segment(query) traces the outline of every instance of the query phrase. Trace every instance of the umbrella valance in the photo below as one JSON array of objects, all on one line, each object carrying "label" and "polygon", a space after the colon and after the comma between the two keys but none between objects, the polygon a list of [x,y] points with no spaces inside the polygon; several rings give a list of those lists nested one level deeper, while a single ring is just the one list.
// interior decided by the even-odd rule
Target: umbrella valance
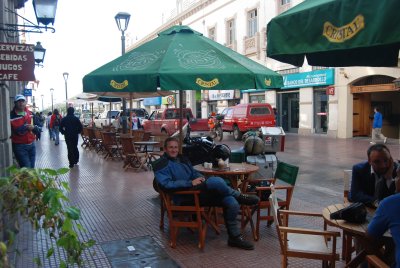
[{"label": "umbrella valance", "polygon": [[306,0],[272,19],[267,26],[267,56],[274,59],[297,66],[302,66],[305,56],[310,65],[317,66],[328,66],[332,67],[341,66],[398,66],[400,43],[400,17],[398,13],[400,9],[400,0]]},{"label": "umbrella valance", "polygon": [[244,56],[208,38],[186,26],[174,26],[169,29],[160,33],[158,37],[140,46],[86,75],[83,79],[83,92],[107,92],[111,93],[132,92],[153,92],[158,89],[165,90],[199,90],[206,89],[210,90],[259,88],[258,89],[278,88],[283,87],[282,76]]}]

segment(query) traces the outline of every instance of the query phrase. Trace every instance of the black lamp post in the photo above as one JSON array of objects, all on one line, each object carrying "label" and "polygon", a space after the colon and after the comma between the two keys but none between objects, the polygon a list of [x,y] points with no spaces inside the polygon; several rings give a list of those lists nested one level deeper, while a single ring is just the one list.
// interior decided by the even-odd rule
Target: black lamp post
[{"label": "black lamp post", "polygon": [[53,104],[53,95],[54,89],[52,88],[50,89],[51,95],[51,111],[53,112],[54,111]]},{"label": "black lamp post", "polygon": [[63,75],[65,83],[65,87],[66,101],[66,113],[68,109],[68,101],[67,86],[67,82],[69,74],[68,72],[64,72]]},{"label": "black lamp post", "polygon": [[42,64],[44,60],[46,50],[41,44],[41,42],[37,42],[37,43],[34,47],[34,58],[37,66],[43,67],[43,64]]},{"label": "black lamp post", "polygon": [[[125,53],[125,34],[124,34],[128,27],[130,18],[130,14],[125,12],[120,12],[115,16],[115,20],[118,28],[121,32],[122,54],[123,56]],[[127,124],[126,103],[126,99],[122,98],[123,107],[122,108],[123,112],[122,121],[122,125],[123,133],[127,133]]]}]

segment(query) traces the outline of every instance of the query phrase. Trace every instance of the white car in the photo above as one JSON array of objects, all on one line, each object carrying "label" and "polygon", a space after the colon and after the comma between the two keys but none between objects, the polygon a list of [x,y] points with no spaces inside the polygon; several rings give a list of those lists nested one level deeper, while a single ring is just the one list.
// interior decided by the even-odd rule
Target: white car
[{"label": "white car", "polygon": [[120,114],[121,110],[107,110],[109,111],[104,111],[104,112],[99,115],[101,116],[95,117],[94,122],[95,126],[99,128],[103,128],[103,126],[108,126],[112,124],[116,118],[118,118]]}]

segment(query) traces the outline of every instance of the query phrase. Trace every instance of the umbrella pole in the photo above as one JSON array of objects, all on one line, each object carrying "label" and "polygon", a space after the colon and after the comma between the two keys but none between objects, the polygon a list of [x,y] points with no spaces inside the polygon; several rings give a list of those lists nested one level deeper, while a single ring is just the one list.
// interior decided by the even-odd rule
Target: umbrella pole
[{"label": "umbrella pole", "polygon": [[[132,92],[129,93],[130,97],[130,111],[129,118],[133,117],[132,116],[131,112],[132,114],[133,103],[132,96],[133,98],[132,94],[133,96]],[[128,129],[132,129],[132,118],[131,121],[130,128]]]},{"label": "umbrella pole", "polygon": [[182,92],[184,91],[179,91],[179,109],[180,113],[179,128],[179,151],[182,155],[183,136],[183,131],[182,133],[183,125],[183,96]]}]

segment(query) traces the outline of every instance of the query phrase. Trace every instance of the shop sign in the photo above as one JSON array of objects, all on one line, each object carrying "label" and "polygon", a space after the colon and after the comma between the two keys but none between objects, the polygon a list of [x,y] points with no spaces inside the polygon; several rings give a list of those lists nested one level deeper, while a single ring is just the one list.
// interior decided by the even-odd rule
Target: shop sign
[{"label": "shop sign", "polygon": [[234,99],[234,90],[210,90],[209,93],[209,100],[223,100]]},{"label": "shop sign", "polygon": [[143,101],[143,105],[148,106],[162,105],[161,104],[161,97],[153,97],[149,98],[144,98]]},{"label": "shop sign", "polygon": [[316,71],[300,73],[284,75],[283,78],[284,87],[281,88],[284,89],[297,88],[310,87],[321,86],[334,85],[334,69],[326,69],[322,70],[316,70]]},{"label": "shop sign", "polygon": [[34,45],[29,44],[9,43],[0,43],[0,81],[35,81],[34,70],[35,66],[34,55]]},{"label": "shop sign", "polygon": [[26,96],[32,96],[32,89],[26,88],[24,88],[24,90],[23,95]]},{"label": "shop sign", "polygon": [[326,87],[326,95],[335,95],[335,87],[333,86],[330,86]]},{"label": "shop sign", "polygon": [[167,105],[174,105],[175,103],[175,97],[173,95],[169,95],[171,96],[162,97],[162,104]]}]

